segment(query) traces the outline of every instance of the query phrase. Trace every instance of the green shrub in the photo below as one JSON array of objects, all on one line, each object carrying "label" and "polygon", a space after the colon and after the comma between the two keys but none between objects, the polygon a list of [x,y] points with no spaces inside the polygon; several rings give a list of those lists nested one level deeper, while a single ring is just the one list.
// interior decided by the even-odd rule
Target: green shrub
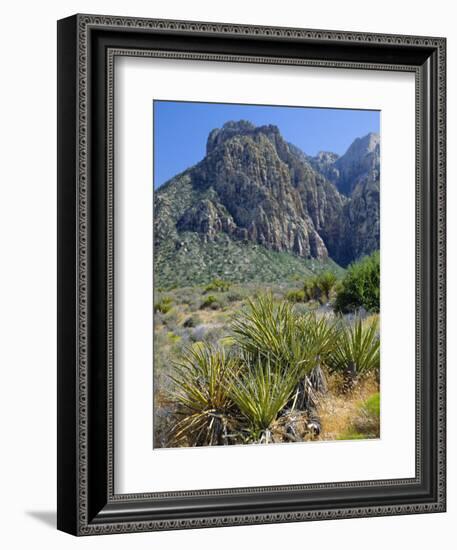
[{"label": "green shrub", "polygon": [[208,308],[213,309],[218,309],[222,306],[221,305],[220,301],[213,295],[208,295],[205,300],[201,303],[200,308],[200,309],[204,309]]},{"label": "green shrub", "polygon": [[183,325],[183,327],[188,328],[193,328],[197,326],[201,323],[201,319],[196,315],[192,315],[184,320]]},{"label": "green shrub", "polygon": [[231,286],[231,283],[223,280],[221,279],[214,279],[205,287],[204,292],[225,292],[229,290]]},{"label": "green shrub", "polygon": [[168,313],[171,309],[173,305],[173,300],[169,297],[165,296],[159,301],[154,305],[154,312],[156,313],[160,313],[164,314]]},{"label": "green shrub", "polygon": [[241,301],[244,297],[240,292],[234,291],[232,291],[227,294],[227,299],[229,303],[238,302],[236,301]]},{"label": "green shrub", "polygon": [[369,312],[378,313],[380,306],[380,256],[378,251],[370,255],[357,262],[350,265],[344,278],[336,298],[335,307],[336,311],[344,313],[353,312],[362,307]]},{"label": "green shrub", "polygon": [[372,417],[379,418],[380,414],[380,393],[378,392],[373,394],[362,404],[361,409],[368,415]]},{"label": "green shrub", "polygon": [[306,298],[304,290],[292,290],[288,292],[287,292],[286,296],[285,296],[287,300],[293,303],[302,303],[307,301]]},{"label": "green shrub", "polygon": [[181,336],[178,335],[170,331],[170,332],[167,333],[167,337],[172,344],[178,343],[181,339]]},{"label": "green shrub", "polygon": [[338,439],[344,439],[348,440],[353,439],[359,439],[376,438],[380,436],[380,394],[378,392],[371,395],[370,397],[360,404],[358,413],[346,431],[340,435]]}]

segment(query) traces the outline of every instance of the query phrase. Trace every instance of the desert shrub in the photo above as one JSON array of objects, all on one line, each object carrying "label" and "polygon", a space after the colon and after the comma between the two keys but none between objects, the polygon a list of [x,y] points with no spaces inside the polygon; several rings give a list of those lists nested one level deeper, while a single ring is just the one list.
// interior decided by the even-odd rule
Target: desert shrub
[{"label": "desert shrub", "polygon": [[154,304],[154,312],[162,313],[164,314],[168,313],[171,309],[173,305],[173,301],[170,297],[166,296]]},{"label": "desert shrub", "polygon": [[234,291],[230,291],[232,292],[228,292],[227,297],[228,302],[231,303],[242,300],[245,297],[240,292]]},{"label": "desert shrub", "polygon": [[207,292],[225,292],[229,290],[231,286],[231,282],[225,281],[221,279],[214,279],[205,287],[204,291]]},{"label": "desert shrub", "polygon": [[305,292],[304,290],[292,290],[288,292],[287,291],[285,298],[289,301],[293,303],[302,303],[306,301]]},{"label": "desert shrub", "polygon": [[174,344],[178,343],[181,339],[181,336],[172,332],[168,332],[167,335],[168,338],[171,343]]},{"label": "desert shrub", "polygon": [[380,433],[380,395],[378,391],[369,397],[358,406],[358,412],[348,428],[344,433],[340,435],[339,439],[362,439],[379,437]]},{"label": "desert shrub", "polygon": [[206,323],[202,323],[191,330],[190,339],[194,342],[203,342],[207,344],[216,344],[219,340],[227,335],[227,331],[226,327],[216,324]]},{"label": "desert shrub", "polygon": [[369,397],[361,406],[361,409],[365,412],[370,416],[375,417],[380,417],[380,393],[376,392]]},{"label": "desert shrub", "polygon": [[198,344],[185,350],[180,361],[175,364],[174,372],[170,377],[173,383],[169,393],[179,407],[178,415],[180,419],[172,428],[172,439],[177,444],[184,443],[189,446],[212,445],[217,445],[228,443],[227,434],[233,429],[234,417],[230,414],[234,406],[231,393],[232,383],[236,378],[234,374],[238,368],[238,363],[234,358],[228,357],[223,348],[219,348]]},{"label": "desert shrub", "polygon": [[221,305],[220,301],[213,295],[208,295],[200,305],[200,309],[204,309],[208,308],[213,309],[218,309],[222,306]]},{"label": "desert shrub", "polygon": [[188,328],[193,328],[201,324],[201,320],[199,316],[197,315],[193,315],[186,318],[183,323],[183,327]]},{"label": "desert shrub", "polygon": [[167,311],[167,313],[162,316],[162,322],[169,330],[173,330],[176,328],[178,321],[178,314],[176,310],[176,308],[172,308]]},{"label": "desert shrub", "polygon": [[350,265],[344,278],[336,298],[335,307],[336,311],[347,313],[362,308],[370,312],[379,312],[380,302],[380,257],[379,252],[375,252],[359,261]]},{"label": "desert shrub", "polygon": [[198,288],[192,287],[189,287],[178,290],[180,291],[176,293],[176,302],[187,305],[192,309],[196,307],[199,302],[201,295],[201,290],[197,287]]}]

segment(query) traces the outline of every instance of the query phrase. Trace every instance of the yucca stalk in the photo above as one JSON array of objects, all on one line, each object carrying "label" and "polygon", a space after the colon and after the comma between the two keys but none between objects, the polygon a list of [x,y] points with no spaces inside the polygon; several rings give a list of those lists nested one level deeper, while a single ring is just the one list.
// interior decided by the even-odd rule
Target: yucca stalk
[{"label": "yucca stalk", "polygon": [[352,326],[343,326],[336,344],[334,353],[331,355],[329,363],[332,370],[336,370],[342,372],[346,376],[349,387],[351,387],[357,376],[373,371],[379,370],[380,358],[380,352],[379,325],[377,317],[365,323],[359,317]]},{"label": "yucca stalk", "polygon": [[253,356],[245,355],[244,359],[248,368],[244,368],[241,374],[231,386],[231,395],[245,421],[245,426],[242,431],[247,435],[246,440],[258,443],[269,443],[273,441],[271,433],[272,425],[291,398],[298,381],[298,368],[290,368],[284,371],[278,363],[269,356],[263,357],[257,354]]},{"label": "yucca stalk", "polygon": [[172,440],[175,445],[197,446],[204,445],[219,445],[228,443],[228,433],[234,421],[230,414],[234,406],[231,396],[231,386],[234,379],[233,373],[238,371],[239,362],[234,358],[227,355],[224,349],[201,344],[188,349],[184,353],[180,361],[174,364],[174,372],[170,377],[172,384],[170,392],[172,400],[177,404],[178,414],[181,418],[171,429]]}]

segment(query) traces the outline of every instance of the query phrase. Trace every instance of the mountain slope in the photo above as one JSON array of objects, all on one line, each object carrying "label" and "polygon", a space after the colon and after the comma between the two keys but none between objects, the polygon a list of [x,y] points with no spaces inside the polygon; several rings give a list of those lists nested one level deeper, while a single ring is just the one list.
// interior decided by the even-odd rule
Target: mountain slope
[{"label": "mountain slope", "polygon": [[[277,127],[272,125],[256,127],[247,121],[227,122],[222,128],[214,130],[208,135],[206,156],[201,162],[170,180],[156,191],[154,199],[154,236],[155,276],[159,286],[205,283],[216,274],[232,280],[242,281],[247,280],[271,281],[297,274],[304,275],[325,265],[334,265],[333,260],[345,265],[361,251],[376,245],[376,239],[369,237],[367,246],[363,235],[372,229],[369,222],[376,209],[374,187],[378,186],[378,212],[379,208],[379,154],[377,174],[368,160],[363,160],[364,143],[353,145],[343,157],[328,153],[312,159],[284,140]],[[373,149],[371,137],[366,147]],[[349,197],[341,191],[350,190]]]}]

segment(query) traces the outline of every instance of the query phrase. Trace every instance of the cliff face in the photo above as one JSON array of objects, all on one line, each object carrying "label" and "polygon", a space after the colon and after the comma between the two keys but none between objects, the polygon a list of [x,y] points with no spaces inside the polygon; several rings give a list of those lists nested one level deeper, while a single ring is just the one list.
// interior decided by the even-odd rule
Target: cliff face
[{"label": "cliff face", "polygon": [[154,204],[155,254],[160,257],[162,247],[170,250],[171,242],[177,251],[190,239],[202,246],[223,239],[259,246],[271,251],[291,254],[299,258],[325,260],[329,257],[343,265],[379,247],[379,136],[373,134],[356,140],[342,157],[327,152],[311,158],[284,139],[275,125],[256,127],[247,121],[227,122],[222,128],[214,130],[208,135],[206,156],[201,162],[166,183],[156,191]]}]

